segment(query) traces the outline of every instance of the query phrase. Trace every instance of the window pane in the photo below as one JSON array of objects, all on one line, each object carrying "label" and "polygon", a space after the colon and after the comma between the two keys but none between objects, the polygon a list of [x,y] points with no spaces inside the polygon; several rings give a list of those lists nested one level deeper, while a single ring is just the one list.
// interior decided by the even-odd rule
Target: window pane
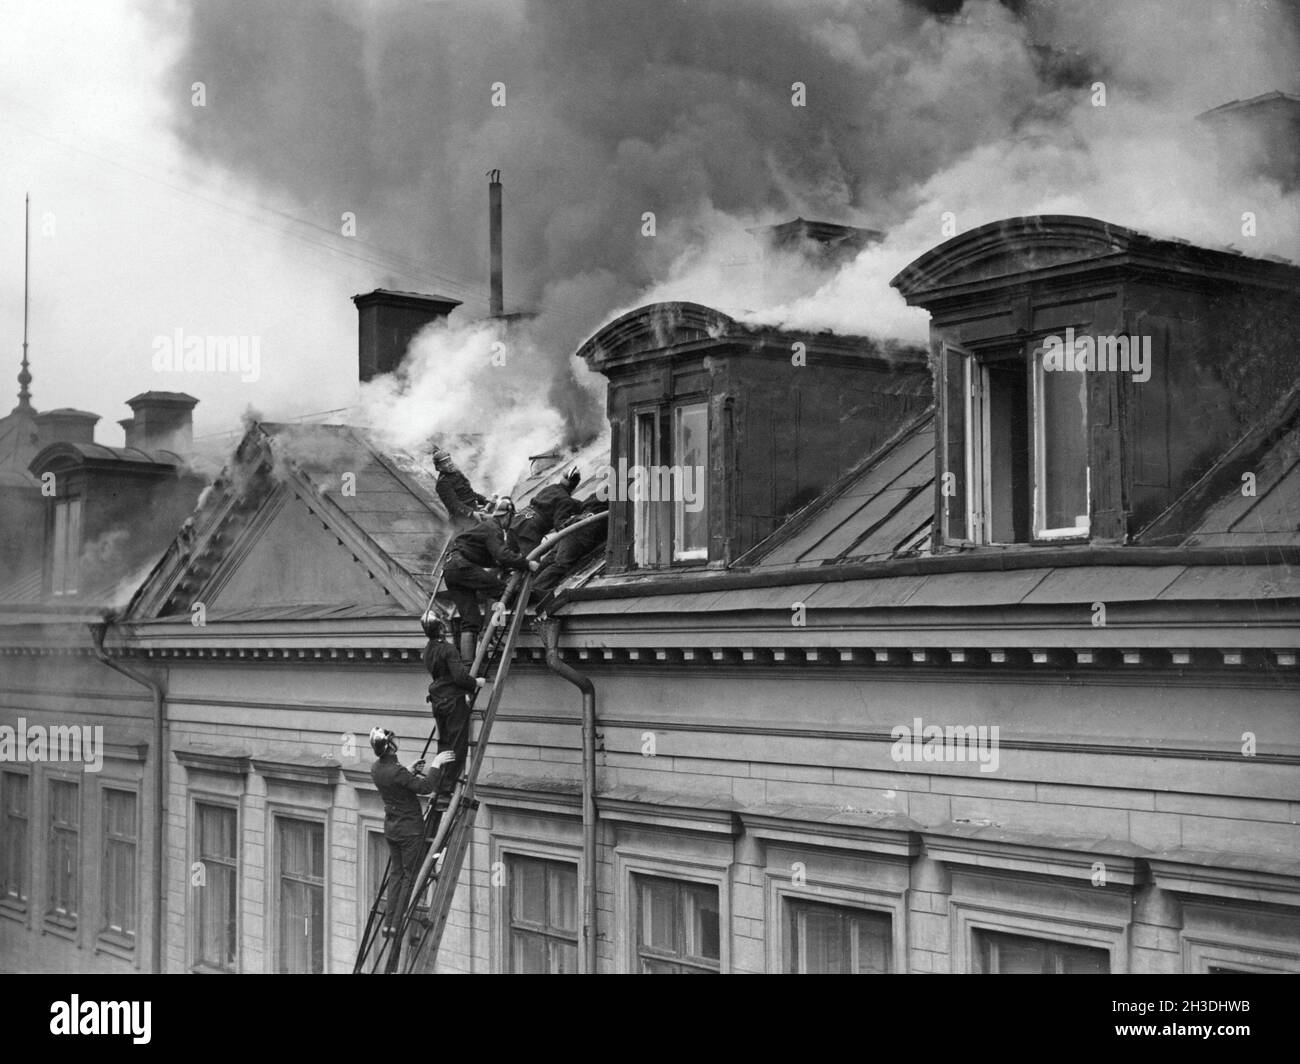
[{"label": "window pane", "polygon": [[576,867],[551,865],[550,870],[549,895],[550,912],[548,922],[551,927],[576,932],[578,924],[578,893]]},{"label": "window pane", "polygon": [[203,867],[203,882],[197,887],[196,944],[196,963],[226,970],[235,970],[237,958],[237,811],[229,808],[199,804],[195,806],[197,826],[197,855]]},{"label": "window pane", "polygon": [[[661,546],[663,504],[652,501],[644,489],[634,489],[629,485],[630,490],[638,490],[633,499],[634,563],[643,566],[660,564],[665,551]],[[660,464],[660,452],[658,436],[658,413],[644,412],[635,416],[633,445],[634,465],[644,471],[656,470]]]},{"label": "window pane", "polygon": [[703,403],[678,407],[675,411],[673,466],[681,472],[675,484],[674,502],[675,530],[674,558],[678,559],[707,558],[708,539],[706,494],[707,476],[707,406]]},{"label": "window pane", "polygon": [[60,502],[54,505],[53,539],[51,553],[51,579],[53,594],[63,594],[66,576],[66,559],[68,539],[68,513],[66,503]]},{"label": "window pane", "polygon": [[701,957],[716,960],[720,959],[719,909],[716,888],[689,888],[686,892],[687,927],[690,934],[685,948],[688,956]]},{"label": "window pane", "polygon": [[674,883],[646,878],[641,883],[641,943],[667,951],[677,952],[676,887]]},{"label": "window pane", "polygon": [[106,929],[129,935],[135,934],[136,860],[136,797],[135,793],[106,789],[103,793],[104,798],[103,815],[104,819],[105,847],[103,900],[104,904],[103,921]]},{"label": "window pane", "polygon": [[889,915],[843,906],[834,906],[798,901],[789,901],[791,942],[787,962],[787,971],[815,974],[860,974],[889,972],[892,925]]},{"label": "window pane", "polygon": [[51,833],[48,908],[50,912],[70,919],[77,917],[80,861],[79,855],[78,808],[79,786],[69,781],[51,780],[49,792],[51,816]]},{"label": "window pane", "polygon": [[23,902],[27,897],[29,835],[28,830],[28,776],[15,773],[4,773],[0,778],[0,809],[3,813],[3,822],[0,826],[4,836],[0,841],[0,896]]},{"label": "window pane", "polygon": [[821,974],[848,974],[850,957],[849,946],[844,930],[844,920],[836,914],[817,910],[799,912],[797,919],[798,939],[802,947],[802,957],[803,971]]},{"label": "window pane", "polygon": [[1088,530],[1088,484],[1087,373],[1070,371],[1048,372],[1043,370],[1040,354],[1036,369],[1036,474],[1035,499],[1036,527],[1038,531],[1068,529]]},{"label": "window pane", "polygon": [[546,940],[545,936],[516,931],[512,935],[513,947],[511,972],[522,974],[548,974]]},{"label": "window pane", "polygon": [[977,931],[976,935],[980,970],[992,974],[1104,974],[1109,972],[1109,954],[1105,949],[989,931]]},{"label": "window pane", "polygon": [[891,920],[883,914],[862,914],[851,921],[855,938],[855,966],[853,970],[858,974],[884,974],[890,970],[891,942]]},{"label": "window pane", "polygon": [[545,923],[546,916],[545,881],[545,869],[542,862],[516,858],[512,862],[512,898],[514,919],[540,925]]},{"label": "window pane", "polygon": [[379,900],[380,888],[386,872],[389,858],[389,849],[381,831],[367,831],[367,854],[369,891],[366,899],[371,905]]},{"label": "window pane", "polygon": [[577,938],[578,934],[577,869],[573,863],[510,855],[508,859],[510,895],[509,968],[515,973],[529,972],[558,974],[577,973],[578,967]]}]

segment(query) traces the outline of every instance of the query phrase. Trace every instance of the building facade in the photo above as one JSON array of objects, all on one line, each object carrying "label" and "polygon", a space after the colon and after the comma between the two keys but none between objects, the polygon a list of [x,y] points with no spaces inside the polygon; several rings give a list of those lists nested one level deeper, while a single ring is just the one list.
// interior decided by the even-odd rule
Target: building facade
[{"label": "building facade", "polygon": [[[606,553],[569,579],[545,622],[521,639],[484,764],[475,837],[436,967],[445,972],[588,971],[658,973],[1300,972],[1300,728],[1298,696],[1300,445],[1294,347],[1299,269],[1148,237],[1086,218],[1013,219],[964,234],[919,258],[894,283],[933,317],[931,349],[749,328],[691,303],[648,306],[604,327],[581,352],[609,380],[610,467],[693,468],[699,508],[677,496],[614,498]],[[103,635],[103,661],[86,617],[57,625],[10,613],[4,622],[5,722],[95,690],[109,749],[87,820],[69,820],[69,774],[49,763],[6,772],[4,865],[31,870],[25,914],[0,904],[0,964],[23,970],[151,966],[144,937],[127,958],[99,944],[122,879],[122,792],[141,782],[135,894],[146,911],[149,861],[162,856],[161,967],[168,972],[347,972],[387,857],[365,735],[375,723],[395,729],[409,764],[430,730],[418,622],[448,523],[427,477],[348,429],[253,427],[224,475]],[[596,688],[594,761],[584,763],[580,693],[545,665],[545,638]],[[72,852],[107,871],[58,885]],[[57,902],[71,890],[80,900],[74,927],[61,929]],[[1069,356],[1093,360],[1073,369],[1050,362],[1070,329]],[[160,702],[106,661],[158,683]],[[146,787],[158,750],[166,782],[160,795]],[[149,851],[151,816],[162,826],[162,848]]]}]

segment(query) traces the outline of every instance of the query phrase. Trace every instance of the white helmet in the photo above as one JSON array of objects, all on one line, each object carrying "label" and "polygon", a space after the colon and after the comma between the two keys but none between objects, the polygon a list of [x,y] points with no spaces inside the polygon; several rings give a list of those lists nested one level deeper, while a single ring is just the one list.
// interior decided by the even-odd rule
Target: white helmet
[{"label": "white helmet", "polygon": [[370,745],[377,756],[384,756],[395,741],[395,733],[388,729],[376,726],[369,733]]}]

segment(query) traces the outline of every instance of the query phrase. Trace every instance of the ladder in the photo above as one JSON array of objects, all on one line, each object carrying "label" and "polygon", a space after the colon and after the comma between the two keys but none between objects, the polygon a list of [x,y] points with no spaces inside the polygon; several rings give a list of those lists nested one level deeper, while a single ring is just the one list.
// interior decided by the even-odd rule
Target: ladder
[{"label": "ladder", "polygon": [[[437,792],[431,798],[426,812],[422,861],[412,887],[408,903],[391,936],[381,935],[389,886],[397,880],[391,857],[361,937],[353,972],[387,973],[431,970],[451,908],[464,859],[471,843],[478,804],[475,787],[523,623],[533,574],[527,571],[512,575],[499,607],[489,617],[469,672],[475,678],[493,673],[489,700],[462,771],[443,809]],[[546,537],[527,559],[536,561],[550,552],[559,541],[579,529],[608,518],[606,513],[587,516]],[[472,715],[479,691],[467,696]],[[420,759],[427,754],[435,735],[431,731]]]}]

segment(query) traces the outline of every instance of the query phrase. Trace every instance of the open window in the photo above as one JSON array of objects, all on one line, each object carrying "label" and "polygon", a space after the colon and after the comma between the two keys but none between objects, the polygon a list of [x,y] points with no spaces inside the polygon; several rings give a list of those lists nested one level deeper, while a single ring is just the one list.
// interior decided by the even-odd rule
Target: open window
[{"label": "open window", "polygon": [[634,414],[632,448],[634,462],[628,472],[627,487],[633,507],[634,562],[639,568],[708,560],[708,527],[707,494],[708,415],[706,402],[697,401],[639,411]]},{"label": "open window", "polygon": [[944,345],[945,426],[942,443],[945,466],[942,477],[943,522],[949,542],[1008,544],[1086,537],[1089,531],[1090,477],[1088,462],[1087,375],[1081,372],[1051,372],[1044,369],[1042,350],[1017,346],[976,351]]}]

